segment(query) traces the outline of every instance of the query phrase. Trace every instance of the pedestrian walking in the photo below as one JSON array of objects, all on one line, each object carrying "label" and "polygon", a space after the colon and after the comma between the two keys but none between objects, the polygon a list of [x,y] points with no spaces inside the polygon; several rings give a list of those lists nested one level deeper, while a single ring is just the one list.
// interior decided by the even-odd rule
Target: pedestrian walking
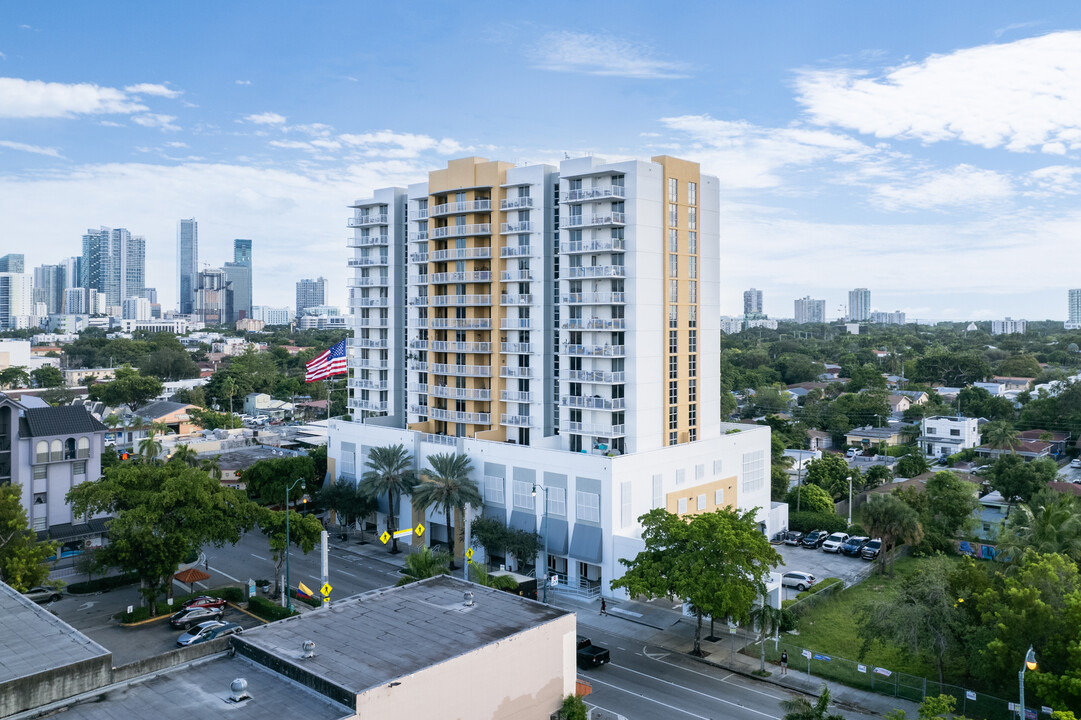
[{"label": "pedestrian walking", "polygon": [[208,558],[205,558],[205,569],[209,574],[209,563]]},{"label": "pedestrian walking", "polygon": [[606,602],[602,597],[602,601],[600,611],[600,615],[604,616],[608,616]]},{"label": "pedestrian walking", "polygon": [[787,651],[782,651],[781,658],[780,657],[781,673],[783,675],[787,675],[788,659]]}]

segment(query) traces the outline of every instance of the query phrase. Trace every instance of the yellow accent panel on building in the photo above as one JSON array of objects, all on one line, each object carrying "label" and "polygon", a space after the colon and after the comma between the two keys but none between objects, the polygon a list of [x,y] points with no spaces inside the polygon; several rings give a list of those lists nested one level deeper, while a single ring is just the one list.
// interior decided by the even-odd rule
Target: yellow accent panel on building
[{"label": "yellow accent panel on building", "polygon": [[[737,508],[737,478],[732,476],[704,484],[682,487],[666,494],[665,502],[667,511],[682,516],[691,516],[713,511],[723,507],[732,508]],[[698,497],[705,494],[705,509],[699,509]],[[687,501],[685,512],[679,512],[679,502],[682,498]],[[722,503],[718,505],[716,501],[716,493],[719,489],[723,492]]]}]

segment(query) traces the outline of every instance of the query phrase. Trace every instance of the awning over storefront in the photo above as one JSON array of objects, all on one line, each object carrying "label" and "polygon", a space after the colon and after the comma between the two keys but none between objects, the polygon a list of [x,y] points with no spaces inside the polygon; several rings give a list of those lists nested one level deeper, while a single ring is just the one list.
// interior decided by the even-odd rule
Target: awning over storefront
[{"label": "awning over storefront", "polygon": [[91,518],[88,523],[80,523],[76,524],[68,523],[59,524],[49,527],[47,531],[39,531],[37,535],[39,541],[48,540],[55,540],[61,542],[68,542],[78,539],[100,535],[106,533],[106,521],[112,518]]},{"label": "awning over storefront", "polygon": [[602,531],[600,527],[577,524],[574,529],[569,552],[570,557],[592,564],[600,564],[602,557]]},{"label": "awning over storefront", "polygon": [[566,520],[554,518],[549,518],[546,520],[542,520],[541,526],[542,546],[546,546],[549,554],[558,555],[566,555],[568,547],[568,524]]},{"label": "awning over storefront", "polygon": [[509,526],[510,528],[527,532],[536,532],[537,527],[536,518],[531,512],[520,510],[513,510],[511,516]]}]

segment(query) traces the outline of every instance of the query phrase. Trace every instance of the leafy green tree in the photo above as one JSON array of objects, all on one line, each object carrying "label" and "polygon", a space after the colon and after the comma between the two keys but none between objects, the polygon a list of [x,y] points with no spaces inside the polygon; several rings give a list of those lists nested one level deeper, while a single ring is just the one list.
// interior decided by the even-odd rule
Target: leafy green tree
[{"label": "leafy green tree", "polygon": [[49,575],[48,558],[56,554],[57,544],[53,542],[38,542],[36,534],[30,528],[26,511],[21,502],[21,485],[17,484],[0,485],[0,580],[22,592],[45,582]]},{"label": "leafy green tree", "polygon": [[831,453],[819,459],[813,460],[808,464],[805,480],[809,485],[815,485],[822,489],[832,498],[837,499],[847,494],[848,486],[849,466],[843,456]]},{"label": "leafy green tree", "polygon": [[182,463],[189,467],[198,467],[200,463],[197,452],[192,449],[188,444],[181,443],[176,445],[173,452],[169,458],[169,462],[175,462]]},{"label": "leafy green tree", "polygon": [[450,573],[449,566],[452,558],[451,554],[444,550],[433,550],[428,547],[422,547],[419,551],[409,554],[405,562],[403,570],[405,576],[396,584],[400,586],[439,575],[445,575]]},{"label": "leafy green tree", "polygon": [[997,370],[997,374],[1001,376],[1035,378],[1041,374],[1042,370],[1038,360],[1033,354],[1022,353],[1011,356],[999,364]]},{"label": "leafy green tree", "polygon": [[920,518],[924,533],[923,544],[935,551],[952,553],[954,549],[953,540],[958,534],[964,534],[966,530],[973,522],[973,511],[979,506],[976,497],[977,486],[961,479],[952,472],[942,471],[935,474],[927,480],[923,494],[926,500],[926,509]]},{"label": "leafy green tree", "polygon": [[[314,515],[303,515],[294,510],[278,511],[262,508],[258,512],[258,527],[267,538],[275,565],[275,595],[281,592],[281,582],[286,556],[286,512],[288,512],[289,534],[289,544],[297,547],[305,554],[310,553],[321,540],[323,525]],[[291,588],[286,591],[291,594]]]},{"label": "leafy green tree", "polygon": [[771,463],[771,501],[780,501],[784,498],[788,491],[791,479],[785,469],[776,463]]},{"label": "leafy green tree", "polygon": [[64,383],[64,377],[62,372],[55,367],[48,365],[44,365],[30,372],[30,377],[36,387],[43,388],[61,387]]},{"label": "leafy green tree", "polygon": [[95,575],[103,575],[108,572],[110,567],[107,554],[102,547],[86,547],[80,554],[76,556],[74,563],[75,570],[79,573],[87,576],[88,583],[92,583]]},{"label": "leafy green tree", "polygon": [[882,539],[882,547],[878,557],[880,573],[885,575],[886,565],[888,560],[891,580],[893,576],[894,549],[900,544],[909,543],[917,543],[922,539],[923,533],[918,514],[914,509],[892,494],[876,494],[871,495],[863,507],[863,525],[872,537]]},{"label": "leafy green tree", "polygon": [[[387,529],[393,536],[397,528],[400,499],[403,494],[411,494],[416,482],[413,467],[413,459],[404,446],[398,445],[372,448],[365,465],[368,469],[363,473],[359,488],[372,499],[386,494],[388,501]],[[394,554],[399,552],[397,538],[393,537],[390,552]]]},{"label": "leafy green tree", "polygon": [[852,370],[849,382],[846,386],[846,390],[850,392],[858,392],[861,390],[886,390],[886,379],[879,368],[872,364],[868,363]]},{"label": "leafy green tree", "polygon": [[1009,398],[992,396],[986,389],[972,386],[962,389],[958,396],[958,409],[965,417],[984,418],[993,421],[1012,423],[1016,414],[1013,403]]},{"label": "leafy green tree", "polygon": [[1041,554],[1060,554],[1068,557],[1076,563],[1081,563],[1081,503],[1076,496],[1068,495],[1049,490],[1043,490],[1034,497],[1030,504],[1022,504],[1008,519],[998,541],[999,557],[1009,563],[1023,558],[1025,550],[1030,549]]},{"label": "leafy green tree", "polygon": [[199,408],[188,408],[188,416],[192,423],[206,430],[226,429],[235,427],[240,424],[237,416]]},{"label": "leafy green tree", "polygon": [[233,429],[232,419],[234,418],[233,409],[233,399],[236,395],[238,391],[237,384],[232,377],[227,377],[222,383],[220,392],[228,398],[229,406],[230,429]]},{"label": "leafy green tree", "polygon": [[[322,478],[316,477],[313,460],[307,456],[271,458],[260,460],[241,472],[240,478],[244,482],[248,496],[262,505],[283,505],[286,500],[286,487],[302,477],[310,492],[315,492],[321,486]],[[299,498],[294,494],[290,499],[294,501]]]},{"label": "leafy green tree", "polygon": [[833,499],[827,492],[817,485],[809,484],[791,489],[786,495],[784,500],[793,512],[809,512],[830,515],[836,514],[836,507]]},{"label": "leafy green tree", "polygon": [[817,699],[813,704],[809,700],[802,696],[787,700],[781,701],[781,708],[786,712],[782,720],[844,720],[844,716],[834,713],[829,713],[829,707],[831,703],[831,696],[828,686],[824,683]]},{"label": "leafy green tree", "polygon": [[139,370],[142,375],[155,377],[163,381],[173,381],[200,377],[200,369],[185,349],[178,349],[164,348],[152,352],[139,361]]},{"label": "leafy green tree", "polygon": [[506,575],[493,575],[488,571],[486,567],[471,561],[469,563],[469,572],[471,580],[483,586],[501,590],[512,590],[518,587],[517,581]]},{"label": "leafy green tree", "polygon": [[224,487],[200,470],[177,463],[158,465],[122,463],[109,468],[99,481],[81,483],[68,492],[67,499],[76,517],[105,512],[113,516],[108,525],[110,542],[105,551],[111,565],[136,574],[142,582],[141,594],[154,613],[156,600],[163,590],[171,589],[169,578],[184,559],[209,543],[219,547],[238,542],[243,531],[251,528],[256,520],[256,508],[238,490]]},{"label": "leafy green tree", "polygon": [[324,485],[315,497],[315,506],[322,510],[331,510],[335,512],[339,526],[348,530],[356,521],[367,517],[376,511],[377,505],[373,499],[358,491],[358,487],[341,477],[338,482]]},{"label": "leafy green tree", "polygon": [[11,366],[0,371],[0,388],[5,388],[10,389],[15,388],[26,387],[30,385],[30,376],[24,366]]},{"label": "leafy green tree", "polygon": [[138,371],[126,365],[116,369],[114,380],[109,382],[93,384],[88,388],[88,395],[91,400],[103,402],[108,406],[126,405],[134,410],[144,405],[159,395],[162,390],[162,383],[159,379],[140,375]]},{"label": "leafy green tree", "polygon": [[929,471],[931,466],[925,457],[920,453],[910,453],[901,457],[896,466],[896,476],[904,478],[910,478],[915,477]]},{"label": "leafy green tree", "polygon": [[952,352],[937,350],[919,358],[911,374],[913,380],[930,384],[939,383],[947,386],[962,387],[984,379],[992,375],[991,365],[982,354],[973,351],[963,352]]},{"label": "leafy green tree", "polygon": [[992,488],[1000,493],[1007,502],[1007,519],[1017,501],[1026,503],[1057,476],[1057,466],[1054,461],[1043,459],[1027,463],[1018,455],[1006,455],[998,457],[993,466],[990,476]]},{"label": "leafy green tree", "polygon": [[757,527],[754,509],[743,513],[727,508],[694,516],[688,521],[659,507],[638,518],[643,527],[642,537],[645,547],[634,559],[619,559],[627,569],[623,576],[612,581],[612,587],[626,589],[631,595],[642,595],[652,598],[677,598],[686,600],[694,606],[697,618],[693,654],[701,655],[700,639],[703,615],[726,617],[738,622],[747,622],[756,599],[762,595],[770,569],[779,565],[780,557]]},{"label": "leafy green tree", "polygon": [[223,473],[219,463],[221,456],[220,454],[202,460],[200,467],[212,478],[219,481],[222,479]]},{"label": "leafy green tree", "polygon": [[475,481],[468,477],[472,470],[471,462],[466,455],[455,453],[429,455],[427,459],[432,469],[421,469],[421,480],[412,490],[413,506],[426,510],[434,505],[443,509],[447,521],[450,568],[454,569],[454,552],[455,536],[453,520],[453,512],[458,511],[464,512],[467,505],[479,506],[483,501]]}]

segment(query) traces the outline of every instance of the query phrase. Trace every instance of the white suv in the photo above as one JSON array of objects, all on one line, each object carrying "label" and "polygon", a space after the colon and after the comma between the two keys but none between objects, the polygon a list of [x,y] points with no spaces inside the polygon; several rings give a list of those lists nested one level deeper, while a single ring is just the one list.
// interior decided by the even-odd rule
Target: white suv
[{"label": "white suv", "polygon": [[842,545],[851,537],[846,533],[837,532],[830,535],[822,545],[822,550],[826,552],[837,553],[840,551]]}]

